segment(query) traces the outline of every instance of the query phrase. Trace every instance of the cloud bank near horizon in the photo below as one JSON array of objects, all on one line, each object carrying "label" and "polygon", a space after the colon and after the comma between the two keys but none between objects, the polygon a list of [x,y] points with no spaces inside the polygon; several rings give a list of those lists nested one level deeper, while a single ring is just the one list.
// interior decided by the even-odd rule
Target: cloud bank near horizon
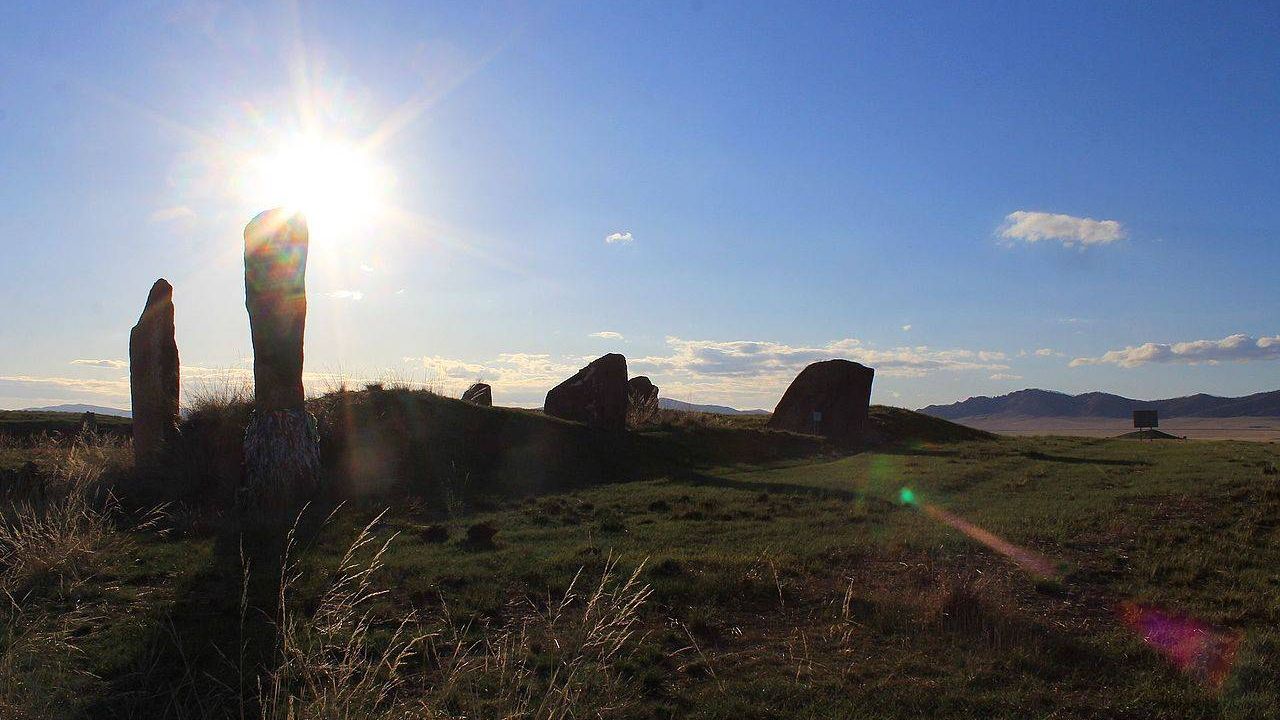
[{"label": "cloud bank near horizon", "polygon": [[1148,342],[1140,345],[1109,351],[1098,357],[1078,357],[1069,362],[1070,367],[1113,365],[1125,368],[1133,368],[1152,363],[1215,364],[1226,362],[1240,362],[1280,360],[1280,335],[1256,338],[1244,333],[1239,333],[1217,340],[1199,340],[1183,342],[1163,343]]}]

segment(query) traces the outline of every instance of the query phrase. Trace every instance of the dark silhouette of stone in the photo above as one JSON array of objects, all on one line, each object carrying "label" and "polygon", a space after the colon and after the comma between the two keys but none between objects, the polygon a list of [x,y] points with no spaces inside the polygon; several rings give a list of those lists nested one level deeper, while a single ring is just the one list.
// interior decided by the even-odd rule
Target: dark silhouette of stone
[{"label": "dark silhouette of stone", "polygon": [[172,298],[173,287],[165,280],[160,278],[153,284],[138,322],[130,332],[129,347],[133,445],[136,464],[141,467],[157,463],[165,445],[177,434],[179,415],[179,395],[180,377],[178,351],[175,338],[174,309]]},{"label": "dark silhouette of stone", "polygon": [[485,383],[478,382],[471,385],[462,395],[462,400],[474,404],[487,407],[492,406],[492,393],[491,386]]},{"label": "dark silhouette of stone", "polygon": [[276,209],[260,213],[244,229],[246,306],[249,314],[254,355],[255,409],[260,412],[301,407],[305,401],[302,381],[303,349],[306,309],[305,276],[309,238],[306,222],[303,216]]},{"label": "dark silhouette of stone", "polygon": [[628,392],[630,411],[634,418],[646,419],[653,415],[657,408],[659,388],[653,384],[647,376],[637,376],[628,380]]},{"label": "dark silhouette of stone", "polygon": [[254,354],[255,408],[245,433],[244,456],[248,508],[272,518],[291,511],[314,492],[319,480],[319,443],[316,421],[305,411],[302,378],[306,307],[305,278],[309,237],[305,217],[276,208],[259,214],[245,227],[245,288]]},{"label": "dark silhouette of stone", "polygon": [[810,364],[793,381],[778,404],[769,423],[770,428],[822,435],[840,443],[849,444],[859,442],[866,434],[874,370],[852,361],[837,359]]},{"label": "dark silhouette of stone", "polygon": [[564,419],[579,421],[595,427],[620,430],[625,428],[629,401],[629,389],[625,356],[611,352],[595,360],[570,378],[550,390],[545,398],[544,411],[548,415]]}]

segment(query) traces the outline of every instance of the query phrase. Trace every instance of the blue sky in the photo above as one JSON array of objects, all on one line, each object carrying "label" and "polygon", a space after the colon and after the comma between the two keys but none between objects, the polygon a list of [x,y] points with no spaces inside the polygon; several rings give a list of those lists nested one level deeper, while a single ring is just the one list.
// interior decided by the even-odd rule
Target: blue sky
[{"label": "blue sky", "polygon": [[363,199],[314,209],[307,348],[308,385],[314,392],[347,380],[397,378],[455,392],[479,377],[494,383],[496,402],[538,406],[546,389],[598,354],[618,350],[676,399],[770,408],[805,362],[842,355],[876,367],[875,401],[912,407],[1029,387],[1160,397],[1192,393],[1243,394],[1280,387],[1280,284],[1280,11],[1275,4],[1002,4],[554,3],[252,4],[198,3],[66,3],[0,8],[0,292],[0,408],[73,401],[127,406],[127,336],[155,277],[174,283],[180,353],[188,391],[243,380],[251,354],[240,263],[242,225],[289,189],[245,180],[302,135],[358,154],[358,166],[309,165],[304,178]]}]

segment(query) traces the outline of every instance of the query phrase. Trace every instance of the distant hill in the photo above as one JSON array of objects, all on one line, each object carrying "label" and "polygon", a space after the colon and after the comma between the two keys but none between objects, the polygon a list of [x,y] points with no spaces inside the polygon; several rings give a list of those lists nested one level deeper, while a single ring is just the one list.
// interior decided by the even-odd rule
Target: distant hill
[{"label": "distant hill", "polygon": [[99,415],[105,415],[118,417],[131,418],[131,411],[101,406],[82,404],[63,404],[52,406],[22,409],[26,412],[57,412],[81,414],[89,411]]},{"label": "distant hill", "polygon": [[1093,392],[1076,395],[1039,389],[1027,389],[996,397],[981,396],[948,405],[932,405],[922,408],[919,412],[941,418],[955,420],[979,417],[1018,417],[1129,418],[1134,409],[1155,409],[1162,417],[1192,417],[1215,418],[1242,417],[1280,417],[1280,390],[1233,398],[1202,394],[1159,400],[1138,400],[1107,393]]},{"label": "distant hill", "polygon": [[742,410],[726,406],[703,404],[694,404],[668,398],[659,398],[659,405],[661,409],[729,415],[754,415],[769,414],[769,411],[760,409]]}]

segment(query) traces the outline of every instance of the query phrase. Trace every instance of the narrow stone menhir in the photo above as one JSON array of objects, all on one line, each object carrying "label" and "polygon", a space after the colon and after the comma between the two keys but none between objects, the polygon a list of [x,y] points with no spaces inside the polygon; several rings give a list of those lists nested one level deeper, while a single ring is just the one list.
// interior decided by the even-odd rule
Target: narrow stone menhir
[{"label": "narrow stone menhir", "polygon": [[172,298],[173,288],[165,279],[158,279],[152,286],[140,318],[130,332],[129,349],[133,444],[136,465],[143,467],[157,463],[165,445],[177,432],[179,416],[179,361],[175,335],[174,305]]},{"label": "narrow stone menhir", "polygon": [[793,381],[778,404],[769,423],[770,428],[821,435],[843,444],[854,444],[864,439],[867,431],[870,399],[874,370],[855,362],[840,359],[811,363]]},{"label": "narrow stone menhir", "polygon": [[305,411],[302,378],[306,308],[305,277],[309,237],[304,217],[277,208],[259,214],[245,227],[245,287],[254,357],[255,408],[245,435],[244,457],[247,487],[257,502],[273,501],[288,505],[313,491],[319,477],[319,447],[315,422]]},{"label": "narrow stone menhir", "polygon": [[463,394],[461,399],[466,402],[487,407],[492,406],[492,391],[491,386],[485,383],[478,382],[471,385]]},{"label": "narrow stone menhir", "polygon": [[618,430],[625,429],[629,398],[626,358],[620,354],[609,353],[593,361],[586,367],[548,392],[543,411],[550,416],[583,422],[596,427]]}]

